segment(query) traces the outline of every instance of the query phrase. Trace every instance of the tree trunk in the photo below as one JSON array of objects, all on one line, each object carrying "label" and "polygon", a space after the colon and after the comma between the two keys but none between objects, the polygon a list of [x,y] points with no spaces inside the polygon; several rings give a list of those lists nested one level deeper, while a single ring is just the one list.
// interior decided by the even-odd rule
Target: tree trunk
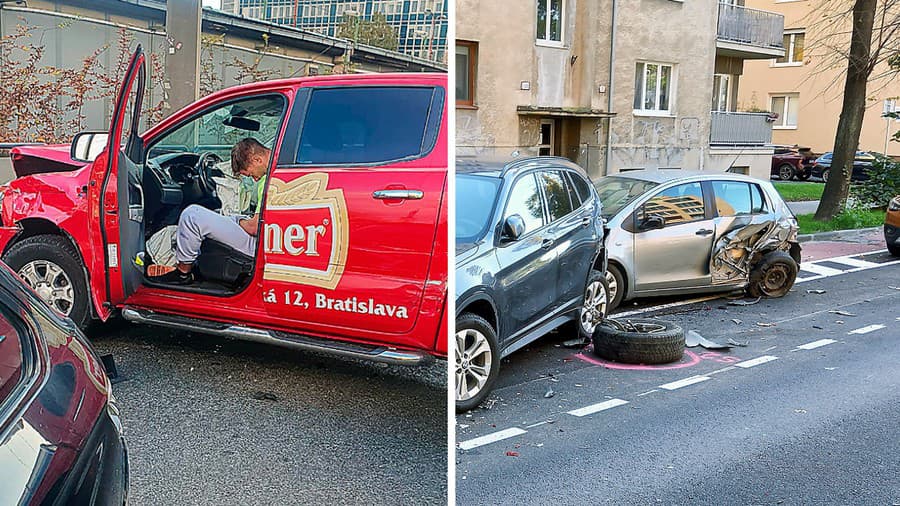
[{"label": "tree trunk", "polygon": [[853,164],[859,140],[865,110],[867,82],[872,69],[870,62],[870,53],[876,4],[876,0],[855,0],[853,11],[853,23],[847,73],[844,89],[842,108],[836,133],[830,173],[818,208],[815,215],[816,220],[827,221],[833,218],[843,210],[849,191]]}]

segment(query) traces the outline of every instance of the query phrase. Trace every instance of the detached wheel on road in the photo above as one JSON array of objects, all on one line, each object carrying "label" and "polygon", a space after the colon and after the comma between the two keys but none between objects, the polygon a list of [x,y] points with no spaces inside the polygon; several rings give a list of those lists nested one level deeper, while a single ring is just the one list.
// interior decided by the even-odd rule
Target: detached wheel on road
[{"label": "detached wheel on road", "polygon": [[683,356],[685,342],[683,329],[676,324],[662,320],[641,318],[630,319],[606,319],[596,327],[593,337],[593,352],[601,358],[623,363],[636,364],[660,364],[678,361]]},{"label": "detached wheel on road", "polygon": [[592,270],[585,289],[583,304],[579,314],[579,334],[585,339],[590,339],[597,325],[607,316],[609,309],[609,289],[605,274],[596,270]]},{"label": "detached wheel on road", "polygon": [[609,264],[607,268],[606,276],[609,292],[609,301],[607,314],[619,306],[625,294],[625,284],[624,277],[620,269],[615,265]]},{"label": "detached wheel on road", "polygon": [[795,175],[795,167],[788,163],[784,163],[778,167],[778,172],[779,176],[782,181],[790,181]]},{"label": "detached wheel on road", "polygon": [[773,251],[766,254],[752,269],[749,278],[748,293],[754,297],[782,297],[787,294],[794,284],[799,270],[798,265],[788,253],[783,251]]},{"label": "detached wheel on road", "polygon": [[496,334],[490,323],[483,318],[473,313],[464,313],[457,318],[456,326],[455,367],[455,383],[456,411],[461,412],[470,410],[478,406],[490,392],[498,374],[500,358]]},{"label": "detached wheel on road", "polygon": [[40,235],[27,238],[13,245],[3,257],[4,262],[13,270],[51,307],[72,319],[77,326],[84,331],[91,322],[90,300],[83,270],[79,260],[80,256],[71,243],[62,236],[54,235]]}]

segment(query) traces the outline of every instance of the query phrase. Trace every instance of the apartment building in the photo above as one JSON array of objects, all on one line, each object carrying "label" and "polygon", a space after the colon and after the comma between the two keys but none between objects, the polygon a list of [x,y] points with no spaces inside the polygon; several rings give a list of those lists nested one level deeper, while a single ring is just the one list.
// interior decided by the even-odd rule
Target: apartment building
[{"label": "apartment building", "polygon": [[[748,0],[748,4],[761,9],[776,11],[784,16],[785,22],[783,41],[785,52],[784,57],[747,62],[738,100],[741,110],[767,110],[778,115],[773,127],[773,143],[807,147],[818,153],[832,150],[842,105],[843,88],[846,71],[846,60],[835,62],[833,56],[834,52],[824,47],[825,40],[840,30],[844,35],[840,39],[849,51],[850,39],[850,18],[838,25],[832,25],[822,10],[819,0]],[[900,95],[900,82],[893,73],[877,79],[874,77],[885,74],[885,68],[875,68],[867,90],[867,107],[857,149],[900,156],[900,143],[889,142],[889,136],[900,129],[900,121],[882,118],[885,107],[897,107]]]},{"label": "apartment building", "polygon": [[235,14],[291,26],[333,37],[337,35],[338,28],[348,15],[370,21],[375,13],[383,14],[387,23],[396,31],[399,43],[397,51],[409,55],[447,64],[448,4],[451,0],[222,0],[221,10]]},{"label": "apartment building", "polygon": [[639,168],[674,168],[739,171],[767,178],[771,162],[771,114],[737,112],[735,101],[745,59],[782,57],[783,16],[710,0],[691,1],[651,0],[641,2],[557,0],[497,1],[458,0],[456,25],[457,155],[501,160],[528,154],[562,155],[585,167],[593,177]]}]

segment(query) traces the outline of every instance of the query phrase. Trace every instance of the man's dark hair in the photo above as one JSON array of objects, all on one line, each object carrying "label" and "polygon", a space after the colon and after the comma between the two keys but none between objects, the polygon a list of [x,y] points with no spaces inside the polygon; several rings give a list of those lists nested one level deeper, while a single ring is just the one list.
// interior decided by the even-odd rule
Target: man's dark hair
[{"label": "man's dark hair", "polygon": [[269,152],[267,148],[254,138],[248,137],[239,141],[233,148],[231,152],[231,167],[234,174],[238,175],[240,171],[246,167],[249,162],[251,156],[258,154],[263,154]]}]

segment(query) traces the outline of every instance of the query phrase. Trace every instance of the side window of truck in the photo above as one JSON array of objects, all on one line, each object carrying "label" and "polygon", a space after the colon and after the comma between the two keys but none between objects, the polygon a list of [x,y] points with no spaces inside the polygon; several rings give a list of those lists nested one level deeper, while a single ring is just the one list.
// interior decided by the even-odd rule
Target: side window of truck
[{"label": "side window of truck", "polygon": [[435,145],[443,111],[443,90],[435,87],[389,86],[315,88],[306,105],[295,163],[306,165],[373,165],[422,157],[428,154]]}]

